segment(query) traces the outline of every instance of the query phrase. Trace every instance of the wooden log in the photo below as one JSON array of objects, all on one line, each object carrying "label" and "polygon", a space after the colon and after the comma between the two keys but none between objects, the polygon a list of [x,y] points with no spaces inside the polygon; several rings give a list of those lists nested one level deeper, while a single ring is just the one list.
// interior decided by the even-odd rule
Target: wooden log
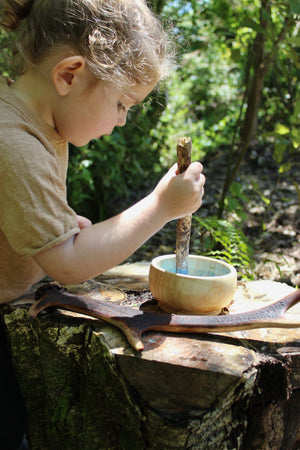
[{"label": "wooden log", "polygon": [[[191,227],[192,215],[188,215],[178,219],[177,222],[176,250],[176,272],[182,274],[188,274],[188,262],[189,248]],[[183,137],[178,140],[177,147],[177,154],[178,172],[183,173],[191,163],[191,149],[192,145],[191,138]]]},{"label": "wooden log", "polygon": [[[136,352],[117,328],[106,322],[62,310],[42,312],[37,321],[29,320],[28,309],[34,301],[35,290],[17,302],[0,306],[1,317],[5,325],[16,374],[26,402],[29,424],[29,439],[32,450],[115,449],[221,449],[278,448],[291,449],[296,443],[300,420],[299,403],[300,379],[300,329],[284,329],[268,328],[230,332],[198,334],[181,334],[151,331],[144,334],[144,352]],[[292,292],[292,288],[280,283],[252,282],[239,284],[233,304],[229,308],[229,313],[237,313],[271,303]],[[131,280],[127,270],[122,280],[121,272],[110,279],[120,289],[120,295],[113,295],[112,301],[118,305],[148,311],[156,310],[157,306],[145,286],[136,291],[132,290],[136,276]],[[107,299],[111,289],[109,273],[94,280],[67,289],[72,293]],[[300,316],[300,304],[288,311],[289,321]]]}]

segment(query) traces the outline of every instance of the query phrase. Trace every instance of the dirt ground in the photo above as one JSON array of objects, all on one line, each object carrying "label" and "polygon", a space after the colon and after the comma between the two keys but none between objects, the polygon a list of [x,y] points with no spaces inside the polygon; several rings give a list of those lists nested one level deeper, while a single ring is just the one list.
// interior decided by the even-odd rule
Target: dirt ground
[{"label": "dirt ground", "polygon": [[[295,287],[300,285],[300,200],[299,196],[300,182],[300,154],[294,155],[292,168],[286,173],[278,174],[278,169],[273,160],[271,148],[257,148],[252,150],[241,168],[239,182],[245,184],[245,193],[249,200],[244,206],[249,218],[243,225],[243,231],[250,241],[254,249],[254,258],[255,264],[254,275],[256,279],[265,279],[284,282]],[[207,172],[208,186],[210,179],[215,179],[217,173],[223,173],[224,163],[224,156],[219,154],[213,162]],[[217,192],[222,183],[223,175],[219,175]],[[262,200],[262,196],[268,200],[268,204]]]},{"label": "dirt ground", "polygon": [[[238,181],[245,185],[245,193],[248,199],[244,207],[249,217],[243,224],[243,231],[250,240],[254,250],[254,260],[255,266],[253,274],[255,279],[263,279],[284,282],[295,287],[300,286],[300,199],[297,192],[300,188],[300,153],[294,156],[293,165],[290,171],[279,175],[278,170],[272,158],[272,148],[256,148],[251,150],[240,171]],[[226,157],[221,151],[205,160],[205,174],[207,179],[203,204],[199,213],[206,217],[216,213],[216,203],[222,188],[226,165]],[[139,251],[135,253],[131,261],[142,260],[150,261],[154,257],[162,254],[173,253],[176,239],[176,224],[174,220],[151,239]],[[228,220],[234,220],[234,213],[229,216]],[[263,196],[269,203],[262,201]],[[192,253],[192,241],[189,249]]]}]

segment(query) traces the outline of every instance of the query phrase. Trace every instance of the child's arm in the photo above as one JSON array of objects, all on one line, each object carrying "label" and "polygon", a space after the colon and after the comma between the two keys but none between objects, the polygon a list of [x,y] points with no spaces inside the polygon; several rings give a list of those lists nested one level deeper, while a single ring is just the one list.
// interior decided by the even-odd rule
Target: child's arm
[{"label": "child's arm", "polygon": [[193,162],[183,174],[177,175],[175,164],[158,184],[152,193],[122,213],[110,219],[82,229],[79,234],[63,243],[41,252],[35,256],[35,260],[46,273],[54,279],[65,284],[77,283],[94,277],[122,262],[135,251],[149,238],[169,221],[195,212],[201,206],[204,189],[205,178],[202,172],[202,164]]}]

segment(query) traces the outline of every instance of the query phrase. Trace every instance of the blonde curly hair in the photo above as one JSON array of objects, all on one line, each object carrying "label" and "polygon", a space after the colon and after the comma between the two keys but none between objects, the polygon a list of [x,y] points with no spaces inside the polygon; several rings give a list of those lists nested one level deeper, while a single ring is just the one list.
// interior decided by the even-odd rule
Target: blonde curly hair
[{"label": "blonde curly hair", "polygon": [[0,0],[0,24],[7,30],[15,30],[18,53],[22,58],[23,63],[21,71],[25,69],[29,64],[36,65],[48,54],[59,48],[68,48],[73,53],[84,57],[87,65],[95,78],[114,82],[121,86],[130,86],[136,84],[156,84],[167,76],[173,57],[172,44],[167,33],[158,19],[148,7],[146,1],[141,0]]}]

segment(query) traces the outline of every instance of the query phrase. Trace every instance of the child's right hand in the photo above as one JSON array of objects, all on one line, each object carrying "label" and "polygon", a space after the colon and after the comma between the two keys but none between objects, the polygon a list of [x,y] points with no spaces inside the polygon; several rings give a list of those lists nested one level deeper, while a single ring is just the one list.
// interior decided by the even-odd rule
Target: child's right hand
[{"label": "child's right hand", "polygon": [[167,173],[160,181],[154,190],[153,195],[157,196],[162,213],[166,215],[166,221],[168,221],[194,213],[201,205],[204,192],[205,177],[202,172],[203,168],[202,164],[198,162],[193,162],[182,174],[178,174],[177,164],[174,164]]}]

